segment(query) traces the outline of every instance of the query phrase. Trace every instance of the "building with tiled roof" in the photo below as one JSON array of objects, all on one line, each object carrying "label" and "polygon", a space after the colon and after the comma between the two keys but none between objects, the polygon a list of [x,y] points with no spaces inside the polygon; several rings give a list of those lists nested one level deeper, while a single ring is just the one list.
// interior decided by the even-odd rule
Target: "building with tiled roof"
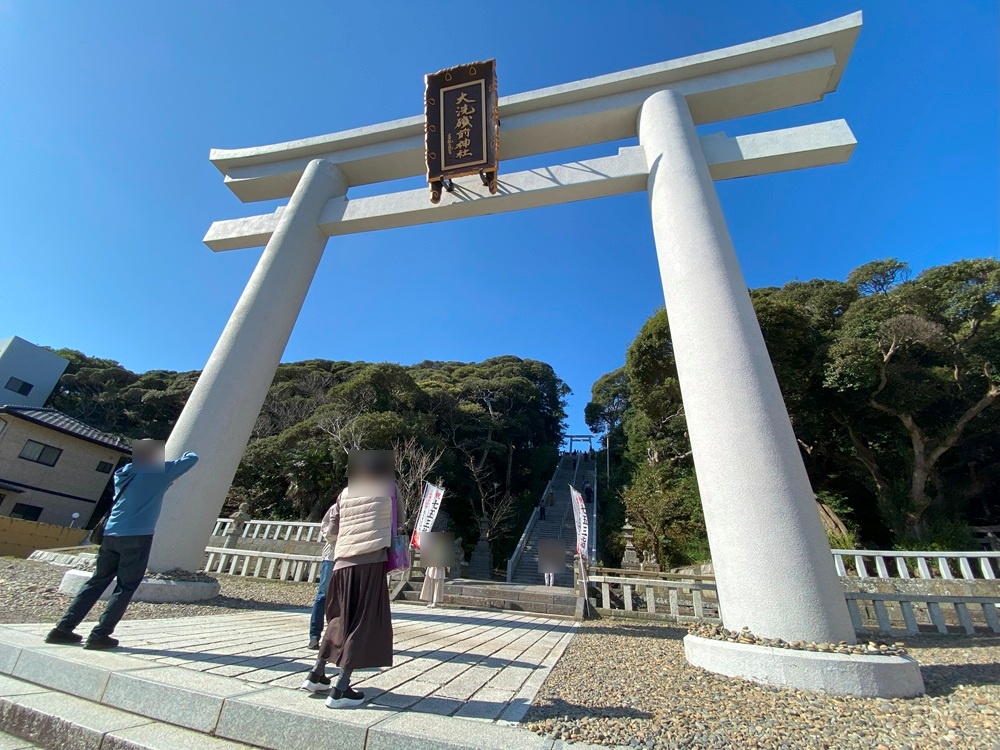
[{"label": "building with tiled roof", "polygon": [[103,495],[111,491],[110,483],[115,469],[130,455],[130,446],[126,441],[98,430],[52,408],[0,405],[0,516],[9,516],[58,525],[84,526],[88,524]]},{"label": "building with tiled roof", "polygon": [[15,336],[0,340],[0,515],[64,526],[86,526],[100,504],[102,510],[111,500],[113,471],[132,453],[129,442],[108,434],[54,409],[43,407],[68,363],[65,359]]}]

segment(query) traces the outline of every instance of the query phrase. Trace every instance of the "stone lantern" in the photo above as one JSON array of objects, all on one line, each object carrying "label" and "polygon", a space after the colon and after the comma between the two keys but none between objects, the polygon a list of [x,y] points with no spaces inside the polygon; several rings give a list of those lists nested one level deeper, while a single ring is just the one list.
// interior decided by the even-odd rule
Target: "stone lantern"
[{"label": "stone lantern", "polygon": [[636,570],[640,569],[640,562],[633,541],[635,529],[626,518],[626,523],[622,529],[626,542],[626,546],[621,565],[622,569],[631,570]]}]

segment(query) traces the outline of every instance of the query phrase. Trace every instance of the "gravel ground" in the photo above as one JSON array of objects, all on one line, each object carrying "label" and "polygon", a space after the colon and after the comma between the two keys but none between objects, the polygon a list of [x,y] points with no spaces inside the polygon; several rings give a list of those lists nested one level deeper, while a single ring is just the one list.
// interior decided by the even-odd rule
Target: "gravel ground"
[{"label": "gravel ground", "polygon": [[[932,748],[984,748],[1000,750],[1000,636],[922,636],[905,640],[909,653],[920,661],[928,694],[918,699],[890,700],[832,697],[791,690],[779,690],[736,679],[726,679],[687,665],[683,653],[684,628],[601,620],[583,624],[537,696],[525,720],[528,727],[538,733],[587,743],[640,748],[805,748],[902,750]],[[232,613],[234,609],[284,609],[310,606],[315,595],[314,584],[278,582],[221,575],[221,595],[202,603],[180,604],[132,603],[124,619],[145,619]],[[0,623],[55,622],[63,613],[68,599],[57,591],[66,567],[12,558],[0,558]]]},{"label": "gravel ground", "polygon": [[920,661],[928,694],[917,699],[891,700],[825,696],[800,691],[775,689],[742,680],[722,678],[685,663],[682,641],[687,629],[604,620],[583,625],[539,692],[525,720],[529,728],[538,733],[586,743],[643,748],[810,748],[895,750],[933,748],[1000,748],[1000,636],[922,636],[905,639],[910,654]]},{"label": "gravel ground", "polygon": [[[298,607],[311,607],[316,593],[315,584],[281,582],[232,576],[218,575],[222,593],[217,597],[203,602],[183,604],[132,602],[123,619],[146,619],[223,614],[231,614],[234,609],[274,610]],[[54,622],[62,616],[69,601],[68,597],[58,592],[59,583],[68,568],[47,563],[13,558],[0,558],[0,624]]]}]

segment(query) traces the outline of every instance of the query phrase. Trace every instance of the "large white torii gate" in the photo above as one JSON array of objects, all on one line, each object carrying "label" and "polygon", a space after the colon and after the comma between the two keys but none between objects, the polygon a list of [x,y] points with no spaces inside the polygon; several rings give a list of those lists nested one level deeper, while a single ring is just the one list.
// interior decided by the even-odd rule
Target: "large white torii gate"
[{"label": "large white torii gate", "polygon": [[[209,537],[329,237],[490,214],[646,190],[682,395],[726,627],[789,640],[855,643],[855,635],[811,489],[714,186],[714,181],[840,163],[848,159],[857,143],[843,120],[735,137],[698,135],[695,126],[818,101],[837,88],[861,25],[860,12],[816,26],[746,44],[500,99],[502,153],[509,159],[639,136],[637,146],[620,149],[616,155],[501,175],[498,195],[490,195],[477,176],[461,181],[435,205],[428,202],[426,188],[351,200],[349,187],[423,174],[424,120],[417,117],[272,146],[212,151],[211,160],[225,176],[225,183],[243,202],[290,198],[287,205],[268,214],[213,223],[203,241],[214,251],[267,246],[166,444],[169,458],[190,449],[202,456],[198,469],[179,479],[163,509],[150,563],[152,570],[199,569]],[[759,657],[747,646],[735,655],[723,649],[737,644],[706,642],[687,646],[689,660],[716,671],[837,692],[902,695],[922,692],[918,667],[877,656],[877,667],[826,654],[838,667],[801,665],[797,657]]]}]

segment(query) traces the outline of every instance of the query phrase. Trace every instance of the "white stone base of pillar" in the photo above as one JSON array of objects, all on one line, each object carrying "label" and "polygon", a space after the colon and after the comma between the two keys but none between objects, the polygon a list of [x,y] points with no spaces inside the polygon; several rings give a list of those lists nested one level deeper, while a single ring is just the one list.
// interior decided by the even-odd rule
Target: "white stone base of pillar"
[{"label": "white stone base of pillar", "polygon": [[735,643],[689,635],[684,638],[685,655],[689,664],[723,675],[742,678],[769,685],[839,695],[849,695],[861,697],[902,698],[915,697],[924,694],[924,685],[918,661],[906,656],[870,656],[814,652]]},{"label": "white stone base of pillar", "polygon": [[[159,603],[176,602],[193,602],[206,600],[218,596],[220,592],[220,584],[216,581],[180,581],[153,579],[145,578],[133,596],[131,601],[138,601]],[[60,584],[59,592],[72,597],[76,595],[82,587],[92,576],[92,572],[73,569],[66,572]],[[101,596],[101,601],[109,598],[115,587],[114,580]]]}]

